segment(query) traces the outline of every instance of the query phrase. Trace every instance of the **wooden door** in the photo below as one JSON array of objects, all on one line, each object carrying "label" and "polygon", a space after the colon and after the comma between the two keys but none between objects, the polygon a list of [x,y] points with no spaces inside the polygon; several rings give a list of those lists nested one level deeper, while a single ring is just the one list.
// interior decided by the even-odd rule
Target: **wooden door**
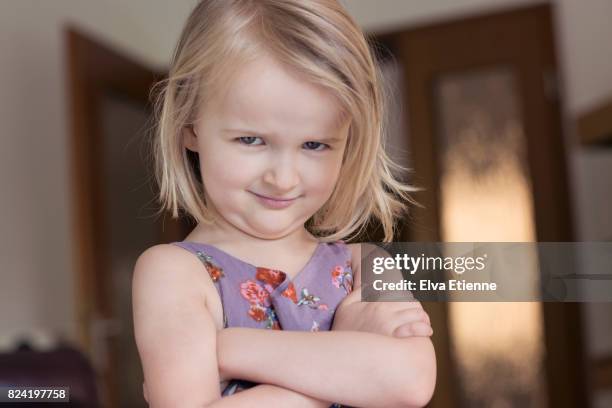
[{"label": "wooden door", "polygon": [[[405,164],[414,169],[413,183],[426,190],[414,196],[425,207],[413,209],[412,219],[405,223],[402,240],[425,241],[571,241],[573,237],[559,105],[557,71],[554,47],[551,5],[530,7],[393,32],[376,38],[389,50],[400,69],[406,132],[410,147],[410,162]],[[432,317],[438,366],[438,383],[431,407],[502,406],[538,406],[565,407],[588,406],[579,303],[528,303],[484,304],[430,303],[423,304]],[[503,332],[511,322],[517,330]],[[525,316],[522,326],[517,323],[516,316]],[[496,348],[497,339],[508,344]]]},{"label": "wooden door", "polygon": [[158,243],[182,239],[183,230],[178,223],[156,218],[157,205],[153,180],[150,144],[151,114],[149,95],[152,84],[163,76],[153,69],[104,45],[73,28],[66,31],[71,134],[71,174],[73,187],[76,300],[81,343],[96,369],[103,407],[127,406],[131,407],[146,406],[142,393],[142,372],[134,340],[131,305],[131,277],[135,260],[144,249]]}]

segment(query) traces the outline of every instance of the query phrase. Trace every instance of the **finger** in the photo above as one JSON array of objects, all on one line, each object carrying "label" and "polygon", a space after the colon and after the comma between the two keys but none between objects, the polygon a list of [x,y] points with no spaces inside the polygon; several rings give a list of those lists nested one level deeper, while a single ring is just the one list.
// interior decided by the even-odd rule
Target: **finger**
[{"label": "finger", "polygon": [[421,322],[415,322],[402,325],[395,329],[392,333],[393,337],[401,338],[408,337],[425,337],[430,336],[434,333],[430,326],[425,323]]},{"label": "finger", "polygon": [[414,334],[416,336],[430,336],[433,334],[433,330],[429,324],[422,322],[411,323],[411,330]]},{"label": "finger", "polygon": [[423,309],[420,310],[420,315],[423,321],[427,323],[430,327],[431,326],[431,322],[428,313]]},{"label": "finger", "polygon": [[431,326],[431,321],[429,320],[429,316],[425,310],[426,309],[417,309],[417,311],[416,312],[420,320],[426,323]]},{"label": "finger", "polygon": [[428,313],[423,309],[423,312],[427,322],[431,327],[431,321]]},{"label": "finger", "polygon": [[396,310],[404,310],[423,309],[423,308],[420,302],[416,301],[410,301],[406,302],[392,302]]},{"label": "finger", "polygon": [[412,337],[414,335],[412,331],[411,324],[405,324],[403,325],[398,327],[392,332],[392,336],[398,338]]},{"label": "finger", "polygon": [[422,309],[407,309],[397,312],[396,316],[401,324],[412,323],[420,321],[426,323],[430,325],[429,317],[426,312]]},{"label": "finger", "polygon": [[406,311],[406,312],[411,311],[421,310],[422,308],[418,302],[375,302],[378,309],[383,310],[387,313],[400,313]]}]

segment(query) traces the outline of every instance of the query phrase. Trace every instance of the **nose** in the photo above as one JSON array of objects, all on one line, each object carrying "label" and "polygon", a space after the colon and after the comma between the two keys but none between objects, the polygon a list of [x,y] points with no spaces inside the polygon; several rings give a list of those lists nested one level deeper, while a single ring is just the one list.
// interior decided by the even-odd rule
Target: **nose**
[{"label": "nose", "polygon": [[263,179],[265,183],[270,185],[277,193],[281,194],[289,192],[295,188],[300,182],[300,178],[296,158],[286,154],[271,161],[264,175]]}]

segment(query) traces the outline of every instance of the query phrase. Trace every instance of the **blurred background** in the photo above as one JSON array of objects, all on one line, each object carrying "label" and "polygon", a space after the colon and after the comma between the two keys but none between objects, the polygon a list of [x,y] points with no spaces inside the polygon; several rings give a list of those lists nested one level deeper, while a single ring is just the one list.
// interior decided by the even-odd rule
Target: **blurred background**
[{"label": "blurred background", "polygon": [[[148,148],[150,121],[149,90],[153,82],[163,77],[182,25],[196,0],[45,0],[0,0],[0,216],[0,253],[2,276],[0,283],[0,384],[71,385],[74,401],[86,406],[146,407],[142,395],[142,373],[133,338],[130,293],[132,267],[139,253],[156,243],[182,239],[190,225],[157,217]],[[377,0],[344,0],[347,9],[375,42],[390,100],[388,152],[398,161],[414,169],[407,181],[426,189],[414,196],[425,208],[416,208],[403,223],[396,241],[612,241],[612,92],[612,0]],[[439,381],[430,407],[612,407],[612,303],[425,303],[433,322]]]}]

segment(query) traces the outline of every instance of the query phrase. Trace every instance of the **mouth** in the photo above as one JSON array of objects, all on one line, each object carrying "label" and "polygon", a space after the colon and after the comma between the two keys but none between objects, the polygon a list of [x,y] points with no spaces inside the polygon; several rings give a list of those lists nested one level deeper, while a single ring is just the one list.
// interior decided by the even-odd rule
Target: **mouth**
[{"label": "mouth", "polygon": [[284,208],[289,206],[300,197],[288,198],[284,198],[270,197],[262,195],[249,191],[249,192],[255,196],[260,203],[267,207],[275,209]]},{"label": "mouth", "polygon": [[252,194],[265,199],[277,201],[291,201],[296,199],[299,197],[289,198],[281,198],[266,196],[252,192]]}]

